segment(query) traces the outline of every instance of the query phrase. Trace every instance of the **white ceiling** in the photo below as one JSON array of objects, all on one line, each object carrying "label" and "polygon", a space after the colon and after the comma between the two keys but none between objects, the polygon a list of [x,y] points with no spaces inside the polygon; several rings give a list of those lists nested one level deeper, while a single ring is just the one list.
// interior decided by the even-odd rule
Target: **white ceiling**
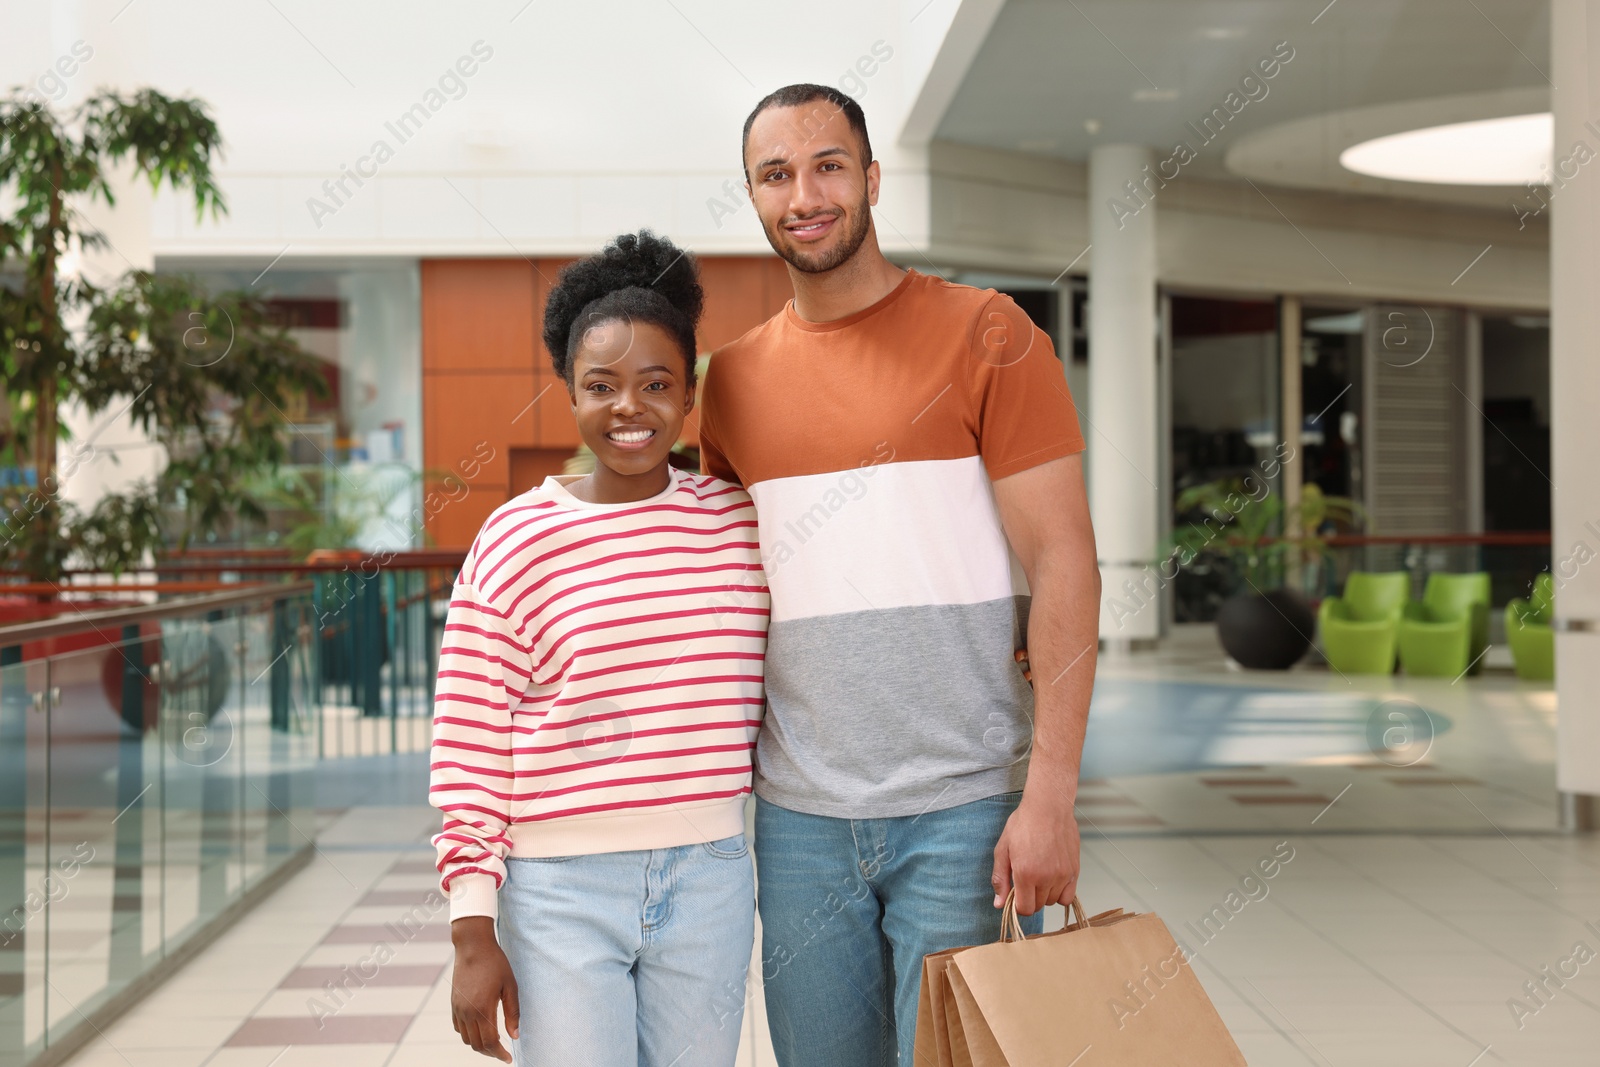
[{"label": "white ceiling", "polygon": [[[1347,112],[1369,115],[1381,105],[1410,104],[1393,112],[1429,126],[1437,100],[1440,122],[1454,121],[1465,94],[1538,100],[1549,88],[1549,18],[1546,0],[1267,0],[1008,0],[938,128],[939,138],[1083,162],[1096,143],[1146,143],[1165,155],[1181,139],[1200,151],[1186,172],[1218,177],[1234,172],[1300,185],[1471,202],[1504,199],[1486,190],[1453,196],[1436,187],[1393,182],[1352,184],[1336,157],[1347,144],[1327,131],[1369,128],[1370,124],[1324,121],[1320,138],[1306,137],[1307,120]],[[1270,56],[1279,42],[1287,42],[1294,55],[1266,85],[1267,95],[1244,105],[1219,137],[1205,145],[1186,127],[1219,106],[1258,59]],[[1250,151],[1230,160],[1229,148],[1249,137]],[[1271,131],[1297,123],[1297,136],[1277,137]]]}]

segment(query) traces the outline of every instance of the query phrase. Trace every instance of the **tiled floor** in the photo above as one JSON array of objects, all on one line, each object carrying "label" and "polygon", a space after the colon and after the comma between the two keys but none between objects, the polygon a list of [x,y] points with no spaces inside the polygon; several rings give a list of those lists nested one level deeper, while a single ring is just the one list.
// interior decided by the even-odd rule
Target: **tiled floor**
[{"label": "tiled floor", "polygon": [[[1344,679],[1322,668],[1266,676],[1227,671],[1204,634],[1186,633],[1158,654],[1101,663],[1090,771],[1078,806],[1085,840],[1080,895],[1092,911],[1118,906],[1157,913],[1196,954],[1196,973],[1252,1065],[1580,1065],[1600,1062],[1600,955],[1600,871],[1600,840],[1555,832],[1553,702],[1549,687],[1528,686],[1497,672],[1466,680]],[[470,1064],[487,1062],[461,1046],[448,1021],[450,947],[444,910],[427,902],[433,880],[425,840],[435,816],[400,793],[392,806],[354,806],[321,834],[315,862],[75,1059],[75,1067]],[[1399,698],[1426,708],[1430,745],[1372,745],[1367,725],[1375,710]],[[756,966],[740,1064],[771,1067]],[[1290,857],[1271,880],[1240,883],[1273,851]],[[391,768],[375,772],[386,781],[409,781]]]}]

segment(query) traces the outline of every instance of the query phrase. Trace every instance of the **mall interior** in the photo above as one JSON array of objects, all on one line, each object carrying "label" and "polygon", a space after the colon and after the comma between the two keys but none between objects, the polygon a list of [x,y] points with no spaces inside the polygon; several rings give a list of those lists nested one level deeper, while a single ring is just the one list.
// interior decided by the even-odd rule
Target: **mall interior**
[{"label": "mall interior", "polygon": [[[435,676],[445,611],[466,549],[491,511],[585,460],[568,395],[539,339],[545,300],[563,266],[645,226],[696,256],[708,300],[696,344],[706,356],[785,308],[793,289],[746,196],[737,135],[755,101],[788,82],[823,82],[861,103],[882,174],[874,232],[895,265],[1012,296],[1053,348],[1080,420],[1102,585],[1099,650],[1077,806],[1086,908],[1152,912],[1193,945],[1192,972],[1249,1064],[1568,1065],[1600,1062],[1600,632],[1600,359],[1600,0],[865,0],[734,6],[703,0],[475,4],[53,0],[7,6],[0,41],[0,367],[0,761],[0,1065],[7,1067],[399,1067],[480,1061],[451,1028],[451,929],[429,842],[440,816],[426,801]],[[81,139],[106,97],[149,90],[202,103],[220,141],[204,186],[181,164],[152,172],[109,138],[78,140],[74,167],[103,166],[104,191],[48,164],[41,114]],[[749,973],[739,1064],[771,1067],[759,939]],[[157,157],[205,135],[204,122],[152,108]],[[41,212],[60,204],[47,301],[38,296]],[[275,443],[245,467],[231,429],[246,424]],[[141,294],[155,328],[117,326],[127,293]],[[316,386],[279,392],[290,352]],[[700,438],[692,415],[677,456],[693,470]],[[41,356],[58,350],[80,370],[40,376]]]}]

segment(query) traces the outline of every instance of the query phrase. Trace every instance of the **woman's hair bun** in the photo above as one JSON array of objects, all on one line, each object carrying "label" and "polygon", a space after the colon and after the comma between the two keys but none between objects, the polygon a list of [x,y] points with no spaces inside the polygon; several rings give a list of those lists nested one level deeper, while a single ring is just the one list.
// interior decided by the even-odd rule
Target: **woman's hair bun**
[{"label": "woman's hair bun", "polygon": [[704,295],[695,258],[667,239],[646,229],[618,236],[599,253],[564,267],[546,302],[542,335],[558,374],[570,381],[572,359],[584,329],[600,321],[615,319],[650,322],[672,333],[686,357],[692,382],[696,351],[694,333],[703,309]]}]

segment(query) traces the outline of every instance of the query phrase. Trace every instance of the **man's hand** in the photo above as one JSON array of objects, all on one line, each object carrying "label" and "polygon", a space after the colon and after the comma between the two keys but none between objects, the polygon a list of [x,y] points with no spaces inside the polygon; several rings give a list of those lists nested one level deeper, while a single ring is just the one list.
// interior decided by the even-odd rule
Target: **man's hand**
[{"label": "man's hand", "polygon": [[496,1024],[496,1009],[503,1006],[507,1036],[518,1039],[520,1010],[517,985],[509,961],[495,938],[494,920],[486,916],[471,916],[453,921],[451,925],[455,954],[451,1001],[453,1026],[464,1042],[476,1051],[508,1063],[513,1062],[511,1054],[501,1043]]},{"label": "man's hand", "polygon": [[1030,788],[1008,820],[994,851],[993,884],[996,890],[995,906],[999,908],[1014,885],[1018,915],[1029,915],[1052,903],[1069,904],[1075,896],[1080,864],[1080,839],[1072,805],[1063,799],[1037,795]]}]

